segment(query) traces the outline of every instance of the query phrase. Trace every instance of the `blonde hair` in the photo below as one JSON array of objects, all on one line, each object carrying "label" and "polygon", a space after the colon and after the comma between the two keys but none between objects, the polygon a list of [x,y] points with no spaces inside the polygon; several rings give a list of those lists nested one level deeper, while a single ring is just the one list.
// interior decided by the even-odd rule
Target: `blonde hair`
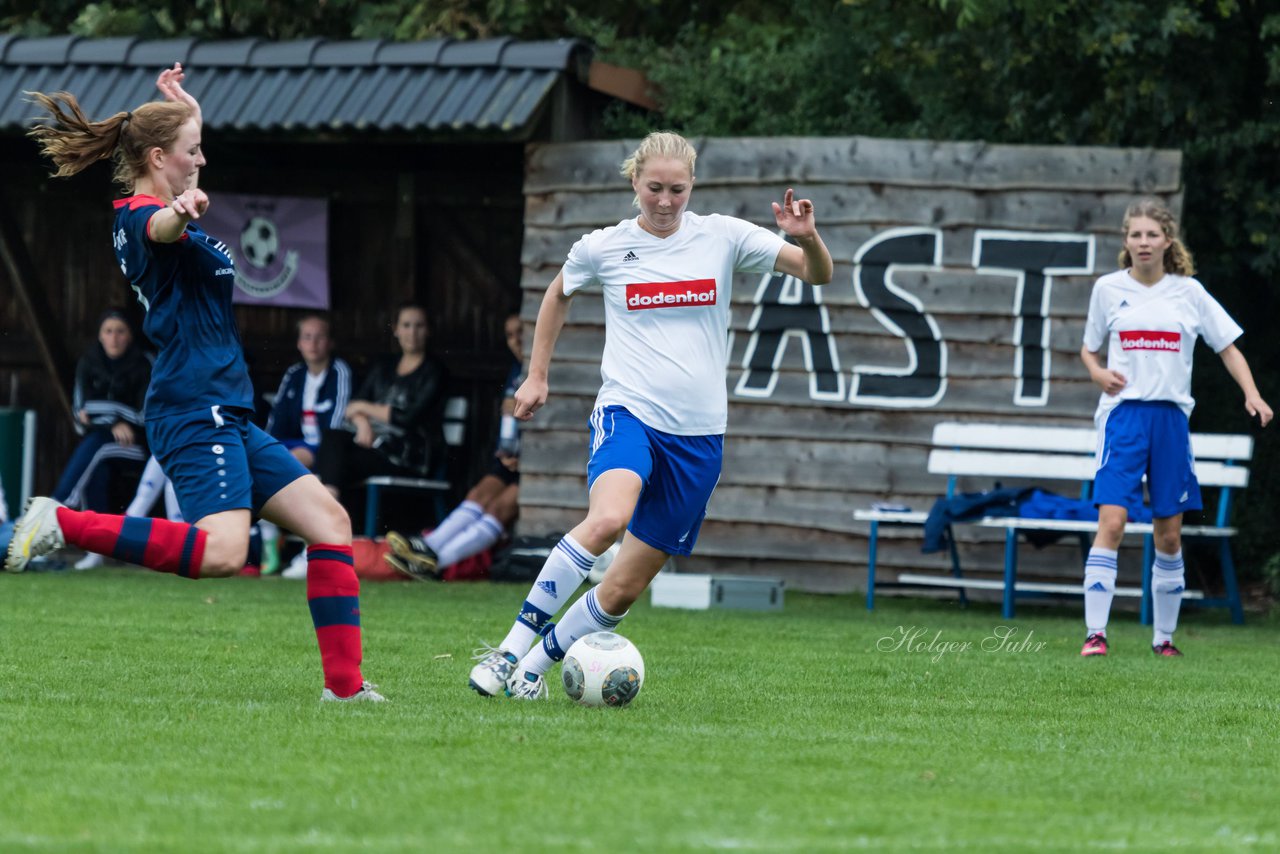
[{"label": "blonde hair", "polygon": [[146,174],[148,152],[156,146],[167,152],[172,149],[184,124],[193,117],[191,107],[177,102],[149,102],[130,112],[120,112],[102,121],[91,121],[84,113],[76,98],[68,92],[61,91],[48,95],[38,92],[25,93],[48,113],[49,123],[37,125],[27,132],[57,167],[54,177],[67,177],[77,174],[96,162],[110,158],[114,160],[113,180],[126,191],[131,190],[138,179]]},{"label": "blonde hair", "polygon": [[673,132],[657,131],[649,134],[644,138],[636,149],[621,165],[621,174],[632,181],[642,170],[649,160],[659,158],[680,160],[687,166],[691,178],[693,177],[697,153],[693,146],[683,137]]},{"label": "blonde hair", "polygon": [[[1194,262],[1191,252],[1180,239],[1178,223],[1164,202],[1155,198],[1143,198],[1131,204],[1126,210],[1122,226],[1122,236],[1127,237],[1132,220],[1139,217],[1151,219],[1159,224],[1164,234],[1171,242],[1163,257],[1164,272],[1184,276],[1192,276],[1195,272]],[[1127,248],[1122,248],[1117,258],[1120,268],[1129,268],[1134,264]]]}]

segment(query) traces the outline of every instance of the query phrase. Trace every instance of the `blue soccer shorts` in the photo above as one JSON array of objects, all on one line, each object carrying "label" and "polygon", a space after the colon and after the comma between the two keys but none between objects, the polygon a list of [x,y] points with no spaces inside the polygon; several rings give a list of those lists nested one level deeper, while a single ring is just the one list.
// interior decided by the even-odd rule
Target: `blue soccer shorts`
[{"label": "blue soccer shorts", "polygon": [[172,482],[184,519],[194,523],[211,514],[236,509],[249,509],[255,513],[276,493],[308,472],[284,446],[250,421],[251,411],[215,406],[208,409],[148,419],[146,429],[151,450]]},{"label": "blue soccer shorts", "polygon": [[1202,509],[1200,489],[1196,478],[1187,417],[1175,403],[1164,401],[1124,401],[1106,414],[1100,426],[1093,503],[1123,506],[1133,512],[1143,506],[1143,476],[1146,476],[1152,514],[1155,518],[1167,518],[1189,511]]},{"label": "blue soccer shorts", "polygon": [[590,454],[588,464],[588,488],[604,472],[617,469],[633,471],[644,484],[627,531],[650,546],[672,555],[687,555],[692,553],[711,496],[720,476],[723,454],[723,435],[682,436],[662,432],[648,427],[622,406],[610,405],[595,410],[590,417]]}]

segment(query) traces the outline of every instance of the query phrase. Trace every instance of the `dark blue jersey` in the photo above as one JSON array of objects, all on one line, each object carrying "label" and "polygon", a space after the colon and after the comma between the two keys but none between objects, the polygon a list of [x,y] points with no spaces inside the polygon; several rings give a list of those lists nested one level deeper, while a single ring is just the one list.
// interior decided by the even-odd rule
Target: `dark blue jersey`
[{"label": "dark blue jersey", "polygon": [[214,405],[253,409],[253,392],[232,307],[235,268],[225,246],[191,222],[178,241],[169,244],[153,242],[148,236],[150,218],[166,205],[156,197],[140,195],[115,201],[116,214],[113,238],[117,260],[146,311],[143,329],[158,350],[146,402],[148,418],[206,409]]}]

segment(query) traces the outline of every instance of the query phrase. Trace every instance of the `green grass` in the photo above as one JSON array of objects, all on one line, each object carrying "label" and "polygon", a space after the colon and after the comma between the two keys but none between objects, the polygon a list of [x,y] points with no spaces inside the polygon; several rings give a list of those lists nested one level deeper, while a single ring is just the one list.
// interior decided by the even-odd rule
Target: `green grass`
[{"label": "green grass", "polygon": [[[646,656],[647,682],[635,704],[623,710],[578,708],[557,687],[545,704],[482,699],[465,688],[471,647],[503,635],[524,589],[497,585],[365,584],[365,672],[393,701],[386,705],[321,706],[319,663],[300,582],[244,579],[191,583],[132,569],[33,574],[0,579],[0,851],[491,851],[610,850],[657,852],[728,848],[768,851],[869,850],[1274,850],[1280,843],[1275,777],[1280,766],[1280,621],[1255,616],[1244,628],[1190,609],[1178,637],[1185,659],[1155,659],[1134,614],[1116,615],[1109,659],[1081,660],[1082,625],[1077,612],[1024,605],[1015,626],[1032,644],[1016,652],[981,649],[1002,621],[995,606],[885,599],[871,616],[856,598],[789,595],[783,613],[685,612],[638,606],[622,628]],[[972,648],[942,653],[891,649],[900,629]]]}]

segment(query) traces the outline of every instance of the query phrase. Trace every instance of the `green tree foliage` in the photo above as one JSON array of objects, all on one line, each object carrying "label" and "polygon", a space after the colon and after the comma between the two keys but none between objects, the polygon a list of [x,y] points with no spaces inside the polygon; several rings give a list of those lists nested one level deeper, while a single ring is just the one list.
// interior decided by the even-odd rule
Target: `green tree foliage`
[{"label": "green tree foliage", "polygon": [[[605,119],[608,134],[631,137],[658,125],[705,135],[846,135],[1179,148],[1185,153],[1184,229],[1206,283],[1248,330],[1242,342],[1266,399],[1280,405],[1280,337],[1265,327],[1280,316],[1280,297],[1270,281],[1280,273],[1280,9],[1268,0],[797,0],[297,0],[109,0],[86,5],[70,0],[0,0],[0,27],[9,32],[48,34],[296,38],[479,38],[507,35],[528,40],[574,36],[591,40],[603,60],[642,69],[654,84],[662,112],[652,115],[617,106]],[[1279,424],[1259,446],[1253,485],[1238,515],[1247,563],[1280,551],[1280,529],[1271,520],[1280,503]],[[1197,429],[1237,431],[1245,427],[1236,389],[1210,355],[1197,372]]]}]

